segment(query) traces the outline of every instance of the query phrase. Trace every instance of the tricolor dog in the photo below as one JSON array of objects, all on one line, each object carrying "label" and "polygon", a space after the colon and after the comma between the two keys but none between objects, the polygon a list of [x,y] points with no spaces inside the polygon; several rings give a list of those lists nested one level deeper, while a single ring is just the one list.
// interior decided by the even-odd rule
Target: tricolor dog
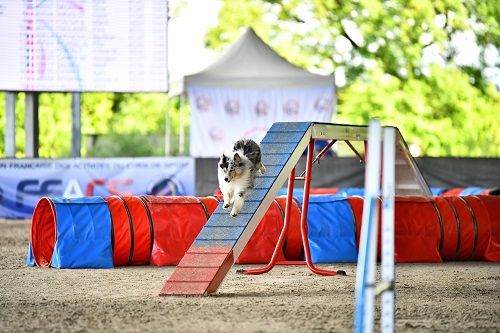
[{"label": "tricolor dog", "polygon": [[232,203],[233,205],[230,215],[236,217],[243,205],[245,199],[249,192],[254,187],[257,170],[260,174],[264,174],[266,169],[261,160],[261,151],[259,145],[251,139],[241,139],[234,144],[233,151],[228,157],[224,153],[219,160],[218,169],[218,180],[220,189],[223,195],[224,205],[224,209],[228,209]]}]

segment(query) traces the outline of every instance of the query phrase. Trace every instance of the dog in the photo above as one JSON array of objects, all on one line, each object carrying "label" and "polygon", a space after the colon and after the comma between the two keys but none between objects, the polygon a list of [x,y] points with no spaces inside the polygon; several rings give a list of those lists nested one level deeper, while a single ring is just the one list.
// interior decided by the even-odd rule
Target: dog
[{"label": "dog", "polygon": [[250,139],[241,139],[234,144],[233,149],[232,156],[221,155],[218,166],[218,177],[219,187],[223,195],[224,204],[222,208],[227,209],[233,204],[230,215],[234,217],[238,215],[250,190],[254,187],[257,170],[261,174],[265,173],[266,169],[261,160],[261,153],[260,146],[254,141]]}]

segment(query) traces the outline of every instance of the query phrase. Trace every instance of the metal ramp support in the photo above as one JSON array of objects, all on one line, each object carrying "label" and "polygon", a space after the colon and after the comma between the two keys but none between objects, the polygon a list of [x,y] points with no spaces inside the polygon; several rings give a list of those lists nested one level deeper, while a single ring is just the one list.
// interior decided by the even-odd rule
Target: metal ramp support
[{"label": "metal ramp support", "polygon": [[410,195],[433,196],[412,155],[410,154],[409,149],[402,135],[399,130],[395,127],[396,137],[396,141],[395,172],[395,191],[396,195]]}]

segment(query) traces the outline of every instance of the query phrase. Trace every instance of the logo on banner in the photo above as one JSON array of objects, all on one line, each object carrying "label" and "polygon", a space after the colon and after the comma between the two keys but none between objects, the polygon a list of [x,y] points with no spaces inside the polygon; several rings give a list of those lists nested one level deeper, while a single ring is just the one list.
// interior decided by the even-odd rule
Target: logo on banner
[{"label": "logo on banner", "polygon": [[238,100],[232,99],[228,99],[224,105],[225,112],[230,116],[234,116],[239,114],[240,110],[240,104]]},{"label": "logo on banner", "polygon": [[317,97],[314,104],[314,108],[316,111],[323,112],[330,112],[332,109],[332,105],[331,98],[329,98],[324,96],[321,96]]},{"label": "logo on banner", "polygon": [[199,111],[203,112],[207,112],[209,110],[210,106],[210,100],[208,96],[204,95],[196,95],[195,99],[196,107]]},{"label": "logo on banner", "polygon": [[23,208],[25,205],[25,197],[30,196],[59,196],[62,194],[68,197],[73,197],[82,196],[83,194],[77,180],[73,179],[70,180],[64,189],[62,188],[63,182],[61,179],[48,179],[40,182],[38,179],[25,179],[18,182],[16,189],[16,197],[15,204],[17,208]]},{"label": "logo on banner", "polygon": [[264,100],[258,100],[254,108],[254,110],[257,116],[261,116],[264,117],[268,115],[269,108],[268,103]]},{"label": "logo on banner", "polygon": [[133,184],[133,180],[129,178],[123,179],[117,179],[109,180],[105,178],[100,179],[93,179],[87,184],[86,191],[86,196],[91,196],[95,195],[94,190],[97,186],[103,186],[111,195],[126,196],[130,196],[134,194],[130,191],[122,190],[118,189],[117,186],[128,186]]},{"label": "logo on banner", "polygon": [[151,182],[148,187],[148,194],[152,195],[169,196],[173,196],[184,195],[184,191],[182,188],[182,186],[170,178],[166,177],[164,178],[162,177]]},{"label": "logo on banner", "polygon": [[63,193],[63,197],[68,198],[73,198],[82,197],[83,193],[77,180],[75,179],[70,179],[67,184],[65,189]]},{"label": "logo on banner", "polygon": [[291,116],[297,115],[299,112],[299,102],[293,99],[288,99],[283,106],[283,111],[286,115]]},{"label": "logo on banner", "polygon": [[212,141],[218,143],[223,141],[224,139],[224,132],[222,129],[218,128],[211,128],[209,131],[209,135]]}]

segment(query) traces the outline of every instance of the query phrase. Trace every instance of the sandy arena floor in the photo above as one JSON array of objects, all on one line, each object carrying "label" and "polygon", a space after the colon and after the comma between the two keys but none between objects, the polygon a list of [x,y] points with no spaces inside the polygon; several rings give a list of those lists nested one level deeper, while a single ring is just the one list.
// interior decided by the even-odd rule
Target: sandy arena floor
[{"label": "sandy arena floor", "polygon": [[[346,264],[325,266],[346,270],[348,277],[322,277],[311,274],[304,266],[278,267],[267,274],[256,276],[236,275],[233,269],[214,296],[199,298],[159,297],[158,293],[173,269],[169,267],[133,267],[110,269],[57,270],[24,267],[29,235],[29,221],[0,221],[0,332],[52,331],[57,332],[293,332],[352,332],[355,273],[355,264]],[[396,289],[397,297],[397,332],[500,332],[500,265],[474,262],[470,263],[422,264],[398,264]]]}]

